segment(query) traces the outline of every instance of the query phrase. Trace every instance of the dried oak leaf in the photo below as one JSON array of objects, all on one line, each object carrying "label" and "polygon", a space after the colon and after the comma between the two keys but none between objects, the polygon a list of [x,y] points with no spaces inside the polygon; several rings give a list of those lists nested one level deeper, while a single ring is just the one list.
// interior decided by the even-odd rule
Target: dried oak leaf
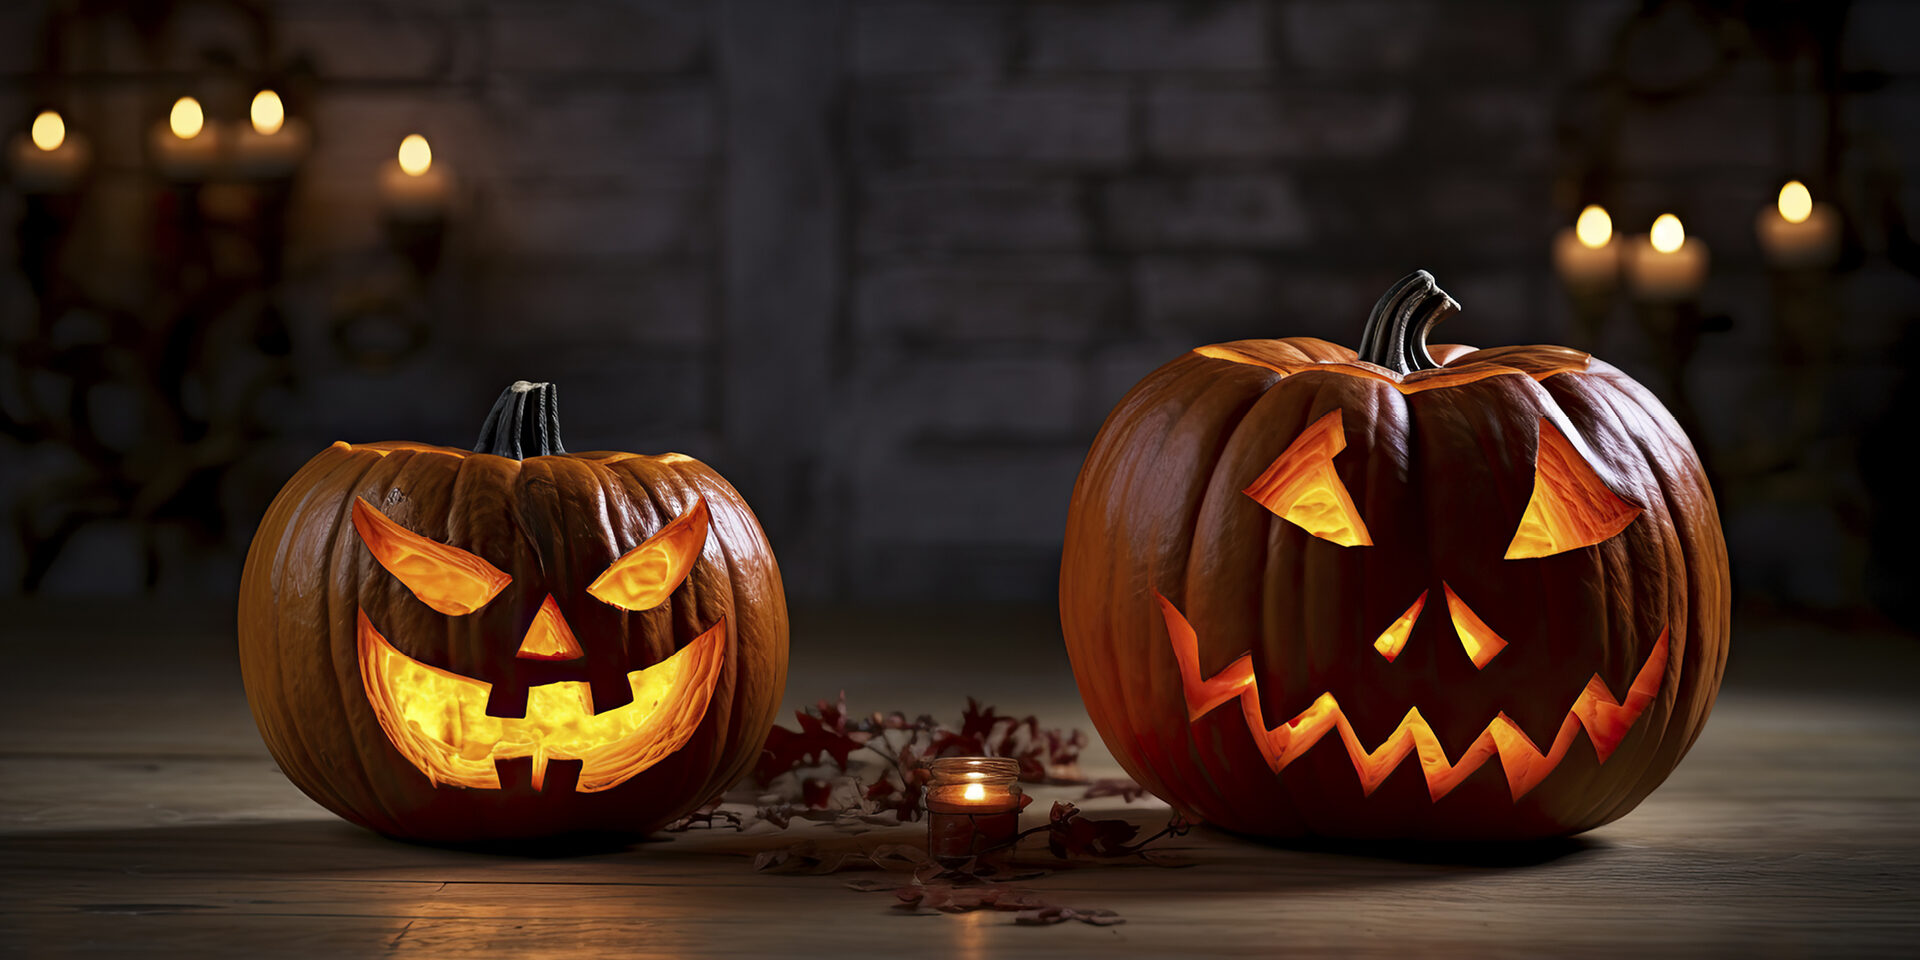
[{"label": "dried oak leaf", "polygon": [[1057,858],[1065,859],[1075,855],[1098,857],[1113,857],[1127,855],[1137,851],[1127,846],[1139,832],[1138,826],[1122,819],[1091,820],[1080,815],[1077,806],[1057,800],[1051,809],[1047,833],[1049,850]]},{"label": "dried oak leaf", "polygon": [[1074,920],[1098,926],[1107,926],[1124,923],[1125,919],[1114,911],[1102,909],[1084,909],[1055,906],[1048,906],[1038,909],[1025,911],[1016,916],[1015,923],[1022,925],[1049,925]]},{"label": "dried oak leaf", "polygon": [[805,764],[820,764],[830,758],[842,771],[847,769],[850,754],[862,748],[871,737],[868,732],[847,730],[844,691],[836,702],[821,700],[812,708],[794,713],[800,729],[796,731],[776,725],[772,727],[755,770],[755,777],[764,784]]},{"label": "dried oak leaf", "polygon": [[822,851],[814,841],[803,841],[787,847],[763,851],[754,857],[754,869],[760,872],[794,874],[822,874],[836,872],[849,854],[836,851]]},{"label": "dried oak leaf", "polygon": [[956,913],[988,908],[1012,911],[1042,910],[1054,906],[1036,893],[996,883],[980,884],[925,883],[901,888],[895,892],[901,908],[910,909],[927,908]]}]

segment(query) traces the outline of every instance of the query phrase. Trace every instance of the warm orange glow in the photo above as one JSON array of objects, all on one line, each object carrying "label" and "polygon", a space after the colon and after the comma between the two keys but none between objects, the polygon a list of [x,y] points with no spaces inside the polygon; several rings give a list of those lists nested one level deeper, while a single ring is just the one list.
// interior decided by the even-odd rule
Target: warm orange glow
[{"label": "warm orange glow", "polygon": [[513,579],[484,559],[466,551],[429,539],[404,528],[370,505],[364,498],[356,498],[352,510],[352,523],[376,560],[424,603],[436,611],[452,616],[469,614],[491,601]]},{"label": "warm orange glow", "polygon": [[1606,541],[1637,519],[1642,509],[1622,500],[1610,490],[1566,436],[1545,417],[1540,422],[1535,485],[1528,505],[1504,559],[1545,557]]},{"label": "warm orange glow", "polygon": [[983,784],[975,782],[966,784],[962,794],[963,798],[968,801],[981,801],[985,799],[985,790]]},{"label": "warm orange glow", "polygon": [[430,169],[433,160],[431,147],[423,136],[418,134],[410,134],[403,139],[398,150],[397,159],[401,170],[409,176],[422,176]]},{"label": "warm orange glow", "polygon": [[169,126],[174,135],[184,140],[194,138],[201,132],[204,125],[204,114],[198,101],[192,97],[181,97],[174,103],[169,116]]},{"label": "warm orange glow", "polygon": [[1597,673],[1574,701],[1549,750],[1541,751],[1512,720],[1500,712],[1455,762],[1449,760],[1432,729],[1415,707],[1410,709],[1394,732],[1372,751],[1366,750],[1332,694],[1323,694],[1291,720],[1269,730],[1264,720],[1250,652],[1213,677],[1203,679],[1198,668],[1198,635],[1172,603],[1157,594],[1179,669],[1190,718],[1195,720],[1237,695],[1249,733],[1275,775],[1336,729],[1367,795],[1375,791],[1409,754],[1417,755],[1432,800],[1437,802],[1494,756],[1499,756],[1515,802],[1552,772],[1571,749],[1576,733],[1584,728],[1600,762],[1604,764],[1660,690],[1667,668],[1670,641],[1664,630],[1638,672],[1623,703],[1616,700]]},{"label": "warm orange glow", "polygon": [[49,110],[37,115],[31,126],[30,137],[34,145],[40,150],[50,152],[59,148],[66,139],[66,128],[63,118],[56,112]]},{"label": "warm orange glow", "polygon": [[1782,218],[1788,222],[1796,224],[1804,222],[1813,214],[1813,200],[1807,187],[1799,181],[1793,180],[1784,184],[1778,195],[1777,206]]},{"label": "warm orange glow", "polygon": [[1482,669],[1503,650],[1507,643],[1461,600],[1449,586],[1442,583],[1452,622],[1465,650],[1477,669]]},{"label": "warm orange glow", "polygon": [[1421,614],[1427,594],[1424,590],[1410,608],[1381,634],[1374,644],[1377,651],[1389,662],[1393,662],[1408,641],[1412,629]]},{"label": "warm orange glow", "polygon": [[1310,426],[1243,492],[1275,514],[1319,538],[1345,546],[1372,545],[1368,532],[1349,494],[1333,467],[1332,458],[1346,447],[1340,409],[1332,410]]},{"label": "warm orange glow", "polygon": [[697,498],[693,507],[616,561],[587,588],[589,594],[605,602],[630,611],[646,610],[661,605],[685,579],[702,552],[706,541],[709,519],[708,509],[703,498]]},{"label": "warm orange glow", "polygon": [[1664,254],[1674,253],[1681,249],[1685,242],[1685,230],[1678,217],[1670,212],[1657,217],[1652,226],[1649,235],[1650,243],[1655,250]]},{"label": "warm orange glow", "polygon": [[285,117],[284,106],[278,94],[272,90],[260,90],[253,99],[250,108],[250,118],[254,131],[264,135],[271,135],[280,130],[284,123]]},{"label": "warm orange glow", "polygon": [[480,789],[500,788],[495,760],[533,757],[533,786],[540,789],[549,760],[581,760],[577,792],[597,792],[619,785],[680,749],[699,728],[714,690],[727,644],[724,620],[661,663],[626,674],[634,698],[629,705],[594,714],[588,682],[565,681],[530,687],[525,717],[506,719],[485,714],[491,685],[413,660],[393,647],[361,611],[358,618],[358,648],[363,685],[380,725],[395,748],[434,783]]},{"label": "warm orange glow", "polygon": [[1612,235],[1612,221],[1606,210],[1598,205],[1590,205],[1583,209],[1576,221],[1575,230],[1578,241],[1587,248],[1596,249],[1606,246]]},{"label": "warm orange glow", "polygon": [[553,598],[550,594],[545,600],[524,638],[515,656],[525,659],[560,661],[582,658],[585,654]]}]

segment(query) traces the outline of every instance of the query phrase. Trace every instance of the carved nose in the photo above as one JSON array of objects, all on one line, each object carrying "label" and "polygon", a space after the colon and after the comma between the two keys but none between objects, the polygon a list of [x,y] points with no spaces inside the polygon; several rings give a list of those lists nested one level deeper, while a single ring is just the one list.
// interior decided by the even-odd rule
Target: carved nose
[{"label": "carved nose", "polygon": [[1376,650],[1390,663],[1396,658],[1408,640],[1409,636],[1423,609],[1428,593],[1424,590],[1408,610],[1388,627],[1374,643]]},{"label": "carved nose", "polygon": [[519,658],[552,661],[577,660],[585,655],[551,594],[548,594],[515,655]]},{"label": "carved nose", "polygon": [[[1505,646],[1506,642],[1471,610],[1444,581],[1442,586],[1451,620],[1464,649],[1477,669],[1483,669]],[[1423,592],[1406,612],[1389,626],[1374,643],[1376,650],[1389,662],[1394,661],[1404,647],[1422,611],[1429,592]]]},{"label": "carved nose", "polygon": [[1478,670],[1483,668],[1506,647],[1506,642],[1476,614],[1443,582],[1443,586],[1452,622],[1466,652]]}]

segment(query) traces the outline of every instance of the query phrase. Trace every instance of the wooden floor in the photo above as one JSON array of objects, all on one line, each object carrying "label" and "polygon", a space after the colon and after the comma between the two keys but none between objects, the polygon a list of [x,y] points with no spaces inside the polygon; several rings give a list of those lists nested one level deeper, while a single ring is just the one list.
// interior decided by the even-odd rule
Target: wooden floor
[{"label": "wooden floor", "polygon": [[[1203,831],[1178,842],[1193,867],[1103,866],[1062,871],[1023,885],[1060,904],[1120,911],[1123,926],[1015,927],[1010,913],[910,914],[892,908],[889,894],[848,891],[845,876],[756,875],[751,854],[799,837],[695,833],[614,852],[546,859],[446,851],[385,841],[332,818],[288,785],[265,754],[243,703],[229,638],[162,610],[131,619],[108,611],[31,609],[8,618],[0,759],[0,951],[32,956],[363,956],[368,955],[961,957],[1258,955],[1422,957],[1557,956],[1920,956],[1920,641],[1874,631],[1742,617],[1726,693],[1698,747],[1664,788],[1626,819],[1574,841],[1461,863],[1459,854],[1408,859],[1270,848]],[[1086,723],[1046,612],[884,611],[797,616],[790,703],[846,689],[854,708],[954,713],[968,692],[1060,726]],[[1105,805],[1157,827],[1164,807]],[[872,844],[918,838],[906,828],[838,842]],[[1118,772],[1097,750],[1092,773]]]}]

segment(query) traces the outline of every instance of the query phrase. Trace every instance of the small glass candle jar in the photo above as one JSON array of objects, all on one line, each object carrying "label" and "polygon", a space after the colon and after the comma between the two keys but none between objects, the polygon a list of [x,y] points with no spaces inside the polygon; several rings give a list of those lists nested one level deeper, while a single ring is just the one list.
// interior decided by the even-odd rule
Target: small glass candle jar
[{"label": "small glass candle jar", "polygon": [[1019,813],[1024,801],[1017,783],[1019,768],[1015,759],[979,757],[934,758],[928,765],[932,778],[925,792],[929,854],[947,866],[987,853],[1004,854],[1017,834]]}]

